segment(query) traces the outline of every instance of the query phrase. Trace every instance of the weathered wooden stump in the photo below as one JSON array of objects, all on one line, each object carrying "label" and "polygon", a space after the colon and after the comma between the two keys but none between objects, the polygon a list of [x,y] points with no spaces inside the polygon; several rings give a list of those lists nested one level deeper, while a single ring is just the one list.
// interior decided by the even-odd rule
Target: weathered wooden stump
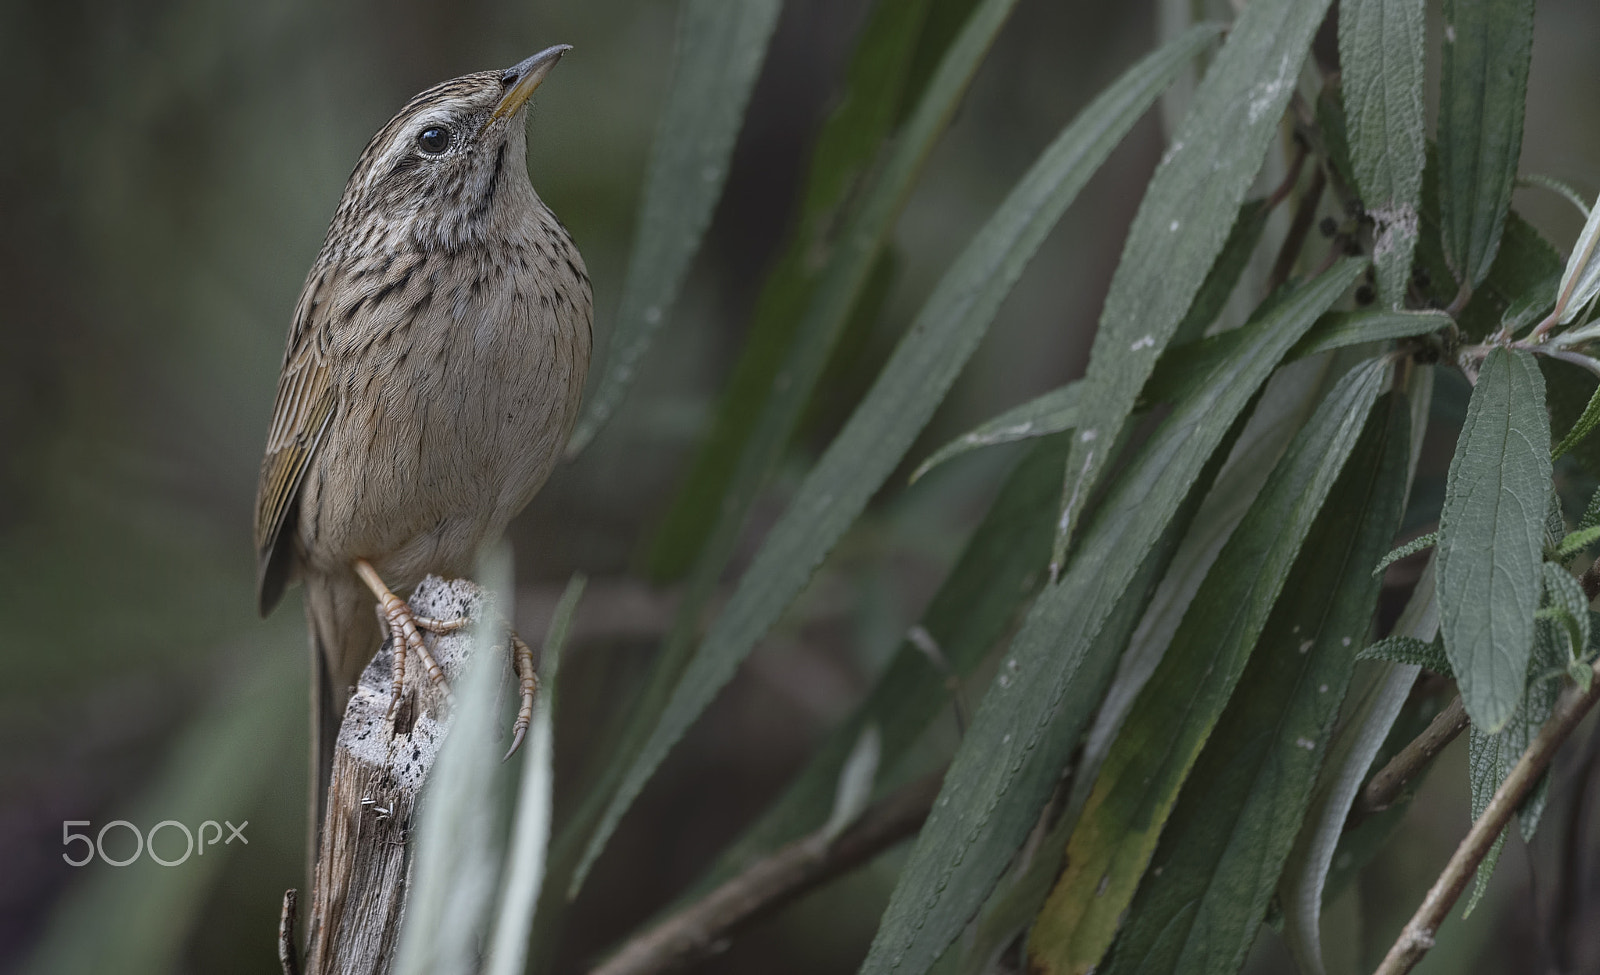
[{"label": "weathered wooden stump", "polygon": [[[453,718],[443,692],[429,682],[420,662],[408,657],[405,693],[392,719],[388,715],[392,677],[392,651],[387,641],[362,673],[338,733],[306,925],[307,935],[306,975],[383,975],[391,971],[403,920],[413,858],[409,840],[423,789]],[[485,595],[473,582],[428,576],[407,600],[416,614],[443,619],[467,616],[474,624],[448,634],[424,634],[425,643],[451,683],[458,682],[487,609]]]}]

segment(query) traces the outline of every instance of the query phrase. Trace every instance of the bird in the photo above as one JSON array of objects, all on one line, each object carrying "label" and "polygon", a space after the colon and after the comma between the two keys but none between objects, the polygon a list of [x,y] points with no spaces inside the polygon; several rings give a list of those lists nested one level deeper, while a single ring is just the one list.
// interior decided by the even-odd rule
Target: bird
[{"label": "bird", "polygon": [[[504,70],[480,71],[440,83],[411,98],[369,141],[354,167],[293,311],[260,473],[254,524],[260,614],[269,615],[291,583],[302,583],[312,656],[313,822],[319,821],[339,723],[354,684],[388,632],[395,653],[390,715],[402,692],[408,656],[442,684],[418,631],[453,629],[464,621],[418,618],[399,596],[427,576],[467,577],[483,547],[497,540],[550,476],[578,414],[592,345],[592,291],[586,268],[569,232],[534,191],[526,163],[528,100],[571,46],[556,44]],[[526,731],[535,683],[531,651],[512,633],[511,645],[522,698],[511,750]]]}]

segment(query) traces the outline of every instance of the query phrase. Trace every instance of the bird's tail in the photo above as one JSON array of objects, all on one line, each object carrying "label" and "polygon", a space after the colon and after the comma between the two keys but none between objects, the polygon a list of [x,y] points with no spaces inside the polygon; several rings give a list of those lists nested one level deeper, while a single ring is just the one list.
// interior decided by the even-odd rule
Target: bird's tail
[{"label": "bird's tail", "polygon": [[348,581],[313,577],[306,578],[305,601],[311,655],[310,730],[311,748],[308,829],[308,863],[314,868],[324,819],[337,736],[352,687],[379,646],[379,631],[372,599],[352,574]]}]

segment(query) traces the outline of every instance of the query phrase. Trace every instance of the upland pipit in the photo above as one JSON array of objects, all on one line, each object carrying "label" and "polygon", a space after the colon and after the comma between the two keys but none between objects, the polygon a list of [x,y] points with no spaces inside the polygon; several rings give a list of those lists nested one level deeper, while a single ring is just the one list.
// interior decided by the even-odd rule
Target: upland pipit
[{"label": "upland pipit", "polygon": [[[259,482],[255,527],[261,613],[268,613],[295,579],[303,581],[313,659],[317,782],[325,790],[328,760],[350,688],[379,645],[379,612],[395,640],[395,700],[400,696],[407,656],[438,678],[416,631],[442,622],[415,619],[397,596],[430,573],[459,578],[471,570],[481,546],[496,539],[547,479],[571,429],[584,385],[591,345],[591,292],[584,265],[567,231],[535,193],[526,168],[525,112],[529,97],[569,47],[551,47],[509,69],[468,74],[418,94],[372,138],[354,168],[293,315]],[[526,726],[533,686],[531,654],[516,660],[524,694],[516,738]]]}]

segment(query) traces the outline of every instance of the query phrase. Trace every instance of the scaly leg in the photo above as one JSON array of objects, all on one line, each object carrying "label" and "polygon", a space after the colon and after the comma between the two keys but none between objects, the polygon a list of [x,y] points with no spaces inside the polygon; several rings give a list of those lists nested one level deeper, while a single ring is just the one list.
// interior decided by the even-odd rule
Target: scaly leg
[{"label": "scaly leg", "polygon": [[539,685],[530,647],[515,631],[508,629],[514,668],[518,678],[520,702],[513,729],[513,740],[502,761],[510,758],[519,748],[531,723],[535,695]]},{"label": "scaly leg", "polygon": [[353,564],[355,571],[377,598],[393,639],[393,676],[389,714],[392,718],[403,691],[406,652],[415,652],[431,682],[440,687],[448,700],[451,692],[442,670],[423,643],[420,630],[425,629],[435,633],[451,632],[466,625],[468,621],[465,617],[448,620],[441,620],[414,615],[406,603],[391,591],[366,559],[356,559]]}]

